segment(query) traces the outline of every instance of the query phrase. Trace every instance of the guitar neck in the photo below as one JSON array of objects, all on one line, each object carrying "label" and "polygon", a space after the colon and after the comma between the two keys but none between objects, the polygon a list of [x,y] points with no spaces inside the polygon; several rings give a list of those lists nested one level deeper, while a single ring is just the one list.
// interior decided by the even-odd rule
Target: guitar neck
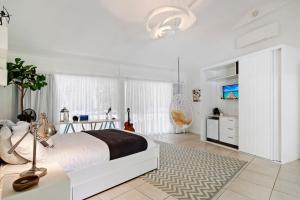
[{"label": "guitar neck", "polygon": [[130,123],[130,111],[128,111],[128,123]]}]

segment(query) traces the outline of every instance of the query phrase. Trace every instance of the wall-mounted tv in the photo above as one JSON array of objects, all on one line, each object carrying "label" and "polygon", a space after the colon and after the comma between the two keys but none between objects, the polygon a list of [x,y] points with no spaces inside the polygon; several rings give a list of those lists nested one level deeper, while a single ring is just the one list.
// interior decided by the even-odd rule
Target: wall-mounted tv
[{"label": "wall-mounted tv", "polygon": [[226,100],[229,99],[238,99],[239,97],[239,92],[238,88],[239,88],[238,84],[231,84],[233,85],[228,85],[222,86],[223,96],[222,98]]}]

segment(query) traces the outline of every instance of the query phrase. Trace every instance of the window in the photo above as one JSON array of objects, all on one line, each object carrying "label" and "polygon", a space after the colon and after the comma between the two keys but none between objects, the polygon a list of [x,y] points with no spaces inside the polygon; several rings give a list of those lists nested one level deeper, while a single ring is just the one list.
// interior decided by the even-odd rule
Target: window
[{"label": "window", "polygon": [[[131,108],[131,114],[135,129],[139,132],[146,134],[170,133],[175,131],[170,121],[169,110],[170,102],[171,104],[173,90],[172,83],[166,82],[143,81],[139,80],[125,80],[125,107]],[[127,114],[126,117],[127,120]]]},{"label": "window", "polygon": [[[105,113],[109,107],[112,107],[112,115],[121,120],[121,127],[122,129],[123,119],[127,120],[127,113],[123,115],[127,108],[131,109],[131,119],[137,132],[145,134],[157,134],[174,132],[174,128],[170,121],[169,108],[171,102],[173,91],[172,82],[143,81],[141,80],[131,80],[119,81],[118,79],[110,78],[87,76],[65,75],[54,75],[55,90],[54,94],[55,98],[54,103],[56,112],[55,121],[59,121],[59,111],[65,106],[70,112],[70,119],[75,115],[89,115],[89,120],[105,119]],[[79,131],[81,127],[74,128]],[[120,87],[121,83],[123,83],[123,87]]]},{"label": "window", "polygon": [[119,82],[117,79],[109,78],[85,76],[59,75],[54,75],[55,86],[56,108],[58,111],[64,107],[66,107],[70,112],[70,117],[77,115],[82,115],[84,114],[89,115],[89,119],[94,120],[101,118],[105,118],[105,111],[110,107],[112,107],[112,112],[113,116],[118,117],[119,109]]}]

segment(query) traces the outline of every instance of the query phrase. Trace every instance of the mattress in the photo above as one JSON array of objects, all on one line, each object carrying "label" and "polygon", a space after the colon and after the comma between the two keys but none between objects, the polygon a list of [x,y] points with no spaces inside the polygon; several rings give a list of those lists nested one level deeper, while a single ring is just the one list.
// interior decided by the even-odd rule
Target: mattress
[{"label": "mattress", "polygon": [[[110,154],[109,149],[106,143],[92,136],[82,132],[76,132],[78,133],[58,134],[52,137],[55,145],[54,149],[49,149],[47,157],[45,162],[55,162],[59,164],[63,167],[66,172],[70,172],[84,168],[85,168],[91,165],[98,164],[102,164],[110,161]],[[148,146],[147,150],[154,147],[157,145],[154,141],[147,137],[143,135],[143,137],[147,140]]]}]

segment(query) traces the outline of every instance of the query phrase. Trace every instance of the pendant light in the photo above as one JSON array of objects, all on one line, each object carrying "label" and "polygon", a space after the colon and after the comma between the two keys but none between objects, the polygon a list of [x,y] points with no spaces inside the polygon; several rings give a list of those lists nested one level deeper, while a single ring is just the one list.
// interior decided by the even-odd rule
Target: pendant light
[{"label": "pendant light", "polygon": [[188,6],[188,5],[184,6],[184,5],[179,3],[178,2],[176,6],[162,6],[154,9],[150,12],[146,18],[146,29],[150,34],[153,39],[158,39],[170,34],[174,33],[179,30],[180,31],[184,31],[190,28],[196,21],[196,17],[189,7],[193,5],[195,1],[193,1],[193,3]]}]

